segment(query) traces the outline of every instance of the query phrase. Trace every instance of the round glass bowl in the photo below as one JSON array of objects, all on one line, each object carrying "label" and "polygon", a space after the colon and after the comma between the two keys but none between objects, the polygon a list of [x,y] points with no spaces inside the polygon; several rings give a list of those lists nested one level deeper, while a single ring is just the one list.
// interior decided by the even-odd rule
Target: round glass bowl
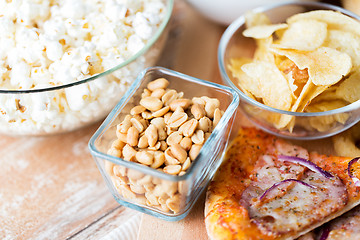
[{"label": "round glass bowl", "polygon": [[[254,51],[256,46],[255,41],[251,38],[244,37],[242,33],[246,29],[245,22],[245,17],[241,16],[230,25],[224,33],[220,41],[218,51],[218,62],[222,78],[226,83],[237,91],[240,96],[240,110],[245,115],[258,127],[267,132],[285,138],[306,140],[323,138],[337,134],[349,128],[358,122],[360,118],[360,101],[357,101],[344,107],[322,112],[294,112],[281,110],[267,106],[249,97],[238,88],[237,81],[232,75],[231,71],[228,67],[232,58],[243,57],[253,57]],[[313,2],[303,3],[288,3],[271,5],[254,9],[255,12],[261,12],[267,15],[272,23],[280,23],[285,22],[287,18],[295,14],[315,10],[329,10],[338,11],[360,21],[360,17],[351,12],[339,7],[327,4]],[[270,120],[279,117],[291,118],[293,128],[289,129],[277,129]]]},{"label": "round glass bowl", "polygon": [[[155,65],[165,44],[169,30],[168,25],[172,12],[174,0],[163,0],[164,8],[164,17],[159,22],[152,36],[150,36],[142,48],[134,54],[129,56],[124,56],[124,60],[122,63],[110,68],[103,67],[107,70],[78,81],[74,80],[63,81],[71,83],[57,86],[42,88],[37,87],[29,90],[20,89],[12,90],[0,89],[0,133],[10,135],[46,135],[71,131],[85,126],[105,118],[105,117],[122,97],[141,71],[147,67]],[[119,46],[119,50],[113,49],[120,52],[123,46]],[[119,29],[119,35],[123,29]],[[82,66],[78,66],[80,72]],[[52,82],[51,78],[48,82]],[[133,47],[142,46],[138,45]]]}]

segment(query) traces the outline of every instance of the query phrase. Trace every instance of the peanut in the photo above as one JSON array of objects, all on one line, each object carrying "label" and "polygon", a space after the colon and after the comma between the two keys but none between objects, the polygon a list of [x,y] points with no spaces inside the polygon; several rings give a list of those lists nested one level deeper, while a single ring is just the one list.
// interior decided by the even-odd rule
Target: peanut
[{"label": "peanut", "polygon": [[179,132],[180,132],[186,137],[191,137],[193,134],[198,125],[198,121],[196,119],[192,119],[186,122],[179,128]]},{"label": "peanut", "polygon": [[164,78],[159,78],[155,80],[148,83],[147,88],[151,91],[153,91],[157,89],[166,89],[168,87],[169,83],[169,81]]},{"label": "peanut", "polygon": [[160,117],[166,114],[170,109],[170,108],[171,107],[167,106],[165,107],[164,107],[157,111],[153,113],[152,114],[153,117]]},{"label": "peanut", "polygon": [[176,110],[171,116],[169,119],[167,124],[172,128],[176,128],[180,126],[188,119],[188,115],[184,112],[178,111]]},{"label": "peanut", "polygon": [[205,108],[206,115],[210,118],[213,118],[214,116],[214,112],[216,108],[219,108],[220,104],[219,100],[215,99],[213,99],[207,98],[209,99],[205,100],[206,101]]},{"label": "peanut", "polygon": [[202,105],[204,107],[206,103],[205,100],[200,97],[193,97],[192,100],[193,103],[196,104]]},{"label": "peanut", "polygon": [[177,98],[177,92],[174,90],[168,90],[162,97],[162,99],[161,99],[165,106],[168,106],[171,102]]},{"label": "peanut", "polygon": [[109,161],[106,161],[105,159],[104,163],[104,167],[106,171],[107,172],[111,175],[109,176],[113,176],[114,174],[113,170],[115,165],[115,164]]},{"label": "peanut", "polygon": [[195,144],[203,144],[205,139],[204,136],[204,132],[201,130],[196,130],[196,131],[191,138],[192,142]]},{"label": "peanut", "polygon": [[149,122],[154,125],[158,128],[166,128],[166,126],[165,121],[163,117],[156,117],[158,118],[154,118]]},{"label": "peanut", "polygon": [[119,157],[120,158],[122,154],[122,151],[118,149],[114,148],[110,148],[107,153],[107,154],[111,155],[115,157]]},{"label": "peanut", "polygon": [[130,119],[124,119],[126,120],[122,120],[124,121],[118,125],[117,126],[117,131],[120,133],[127,133],[128,129],[132,126],[131,125]]},{"label": "peanut", "polygon": [[193,114],[194,118],[198,120],[203,117],[204,117],[206,113],[203,105],[201,105],[197,103],[195,103],[191,108],[191,113]]},{"label": "peanut", "polygon": [[148,149],[150,150],[154,150],[155,151],[159,149],[160,149],[161,145],[160,141],[159,143],[158,141],[154,146],[150,147],[149,145]]},{"label": "peanut", "polygon": [[189,156],[192,161],[194,161],[198,155],[201,149],[202,145],[195,144],[193,145],[192,146],[189,152]]},{"label": "peanut", "polygon": [[145,119],[151,119],[153,117],[151,112],[147,111],[145,111],[141,113],[141,116]]},{"label": "peanut", "polygon": [[151,165],[153,163],[154,155],[147,151],[140,151],[136,153],[136,160],[140,163],[144,164],[145,165]]},{"label": "peanut", "polygon": [[167,143],[165,141],[161,141],[160,144],[161,144],[160,149],[161,151],[165,151],[168,147]]},{"label": "peanut", "polygon": [[145,175],[137,170],[136,170],[129,168],[127,172],[127,174],[128,178],[133,180],[134,181],[138,180],[144,177]]},{"label": "peanut", "polygon": [[122,148],[127,144],[125,143],[119,139],[117,139],[112,143],[111,148],[115,148],[120,150],[124,149]]},{"label": "peanut", "polygon": [[141,97],[143,98],[151,96],[151,91],[147,89],[144,89],[142,94]]},{"label": "peanut", "polygon": [[151,94],[151,95],[149,96],[158,98],[160,99],[165,93],[165,89],[162,89],[158,88],[160,89],[155,89]]},{"label": "peanut", "polygon": [[[213,129],[219,122],[223,114],[219,107],[221,102],[216,99],[203,96],[190,99],[183,98],[184,94],[173,89],[167,89],[169,82],[163,77],[149,83],[141,95],[140,103],[132,108],[129,115],[125,116],[123,121],[116,128],[117,139],[113,141],[108,151],[109,154],[145,165],[168,174],[180,176],[184,175],[198,155],[202,146],[209,137]],[[153,207],[165,212],[179,213],[181,209],[181,198],[185,197],[189,189],[186,181],[177,182],[167,181],[145,174],[140,171],[117,165],[111,162],[105,161],[104,165],[105,169],[109,174],[114,185],[122,197],[131,199],[137,203]]]},{"label": "peanut", "polygon": [[136,146],[138,143],[139,135],[139,131],[134,127],[130,127],[128,131],[126,140],[127,144],[129,144],[131,146]]},{"label": "peanut", "polygon": [[130,110],[130,114],[132,115],[136,115],[140,114],[146,110],[146,108],[140,105],[134,107]]},{"label": "peanut", "polygon": [[163,170],[164,170],[165,173],[173,175],[177,175],[181,170],[181,165],[167,165],[169,166],[165,166]]},{"label": "peanut", "polygon": [[212,128],[212,124],[211,120],[207,117],[204,117],[199,120],[199,122],[198,129],[202,130],[204,132],[210,132]]},{"label": "peanut", "polygon": [[213,128],[215,128],[219,122],[222,116],[222,114],[219,108],[216,108],[214,112],[213,123]]},{"label": "peanut", "polygon": [[191,164],[191,161],[189,157],[187,157],[182,166],[182,169],[180,170],[185,171],[190,167]]},{"label": "peanut", "polygon": [[188,137],[184,137],[180,142],[180,146],[187,151],[189,151],[192,145],[192,140]]},{"label": "peanut", "polygon": [[133,161],[135,158],[135,154],[136,156],[137,151],[128,144],[126,144],[123,149],[122,153],[124,157],[125,160],[129,161]]},{"label": "peanut", "polygon": [[128,168],[124,167],[118,165],[115,165],[113,168],[113,174],[118,177],[121,176],[126,176],[127,174],[127,169]]},{"label": "peanut", "polygon": [[165,161],[165,154],[163,152],[157,151],[154,154],[154,161],[151,165],[151,167],[156,169],[163,165]]},{"label": "peanut", "polygon": [[151,111],[155,111],[159,110],[163,107],[163,103],[157,98],[153,97],[145,97],[140,100],[140,104],[146,108],[147,109]]},{"label": "peanut", "polygon": [[144,134],[143,136],[139,138],[138,144],[138,148],[139,148],[143,149],[148,147],[148,140],[146,136]]},{"label": "peanut", "polygon": [[173,100],[170,104],[170,106],[169,104],[171,110],[174,111],[178,108],[176,107],[180,107],[185,110],[191,105],[191,100],[187,99],[175,99],[177,100]]},{"label": "peanut", "polygon": [[156,142],[157,144],[158,138],[158,132],[156,126],[152,124],[150,124],[148,128],[145,131],[145,135],[148,139],[149,146],[151,147],[155,146]]},{"label": "peanut", "polygon": [[170,209],[175,213],[178,213],[180,210],[180,195],[178,194],[174,196],[173,197],[168,199],[166,202],[166,206]]},{"label": "peanut", "polygon": [[144,131],[144,126],[138,119],[134,118],[133,118],[130,120],[132,124],[138,131],[140,133]]},{"label": "peanut", "polygon": [[171,145],[180,143],[182,139],[182,135],[178,132],[174,132],[172,133],[167,137],[166,142],[170,147]]},{"label": "peanut", "polygon": [[172,153],[170,148],[169,148],[165,150],[165,164],[168,165],[176,165],[181,163],[176,159]]},{"label": "peanut", "polygon": [[176,143],[170,146],[170,147],[172,155],[181,163],[184,163],[187,157],[187,152],[178,144]]}]

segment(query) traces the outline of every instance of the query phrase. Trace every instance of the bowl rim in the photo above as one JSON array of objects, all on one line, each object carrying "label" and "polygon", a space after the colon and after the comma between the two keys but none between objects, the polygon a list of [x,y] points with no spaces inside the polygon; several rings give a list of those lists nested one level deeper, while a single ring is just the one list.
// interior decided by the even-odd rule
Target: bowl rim
[{"label": "bowl rim", "polygon": [[153,36],[149,39],[144,47],[139,51],[123,62],[105,71],[87,78],[77,81],[73,82],[52,87],[41,88],[31,89],[26,89],[22,90],[20,89],[12,90],[4,89],[0,89],[0,93],[5,94],[19,94],[34,93],[52,91],[63,89],[89,82],[102,77],[111,73],[125,66],[134,61],[139,57],[145,53],[158,39],[164,31],[164,30],[171,18],[175,0],[165,0],[166,6],[166,14],[164,18]]},{"label": "bowl rim", "polygon": [[[236,91],[231,87],[193,77],[170,69],[158,66],[148,67],[142,71],[134,82],[129,88],[125,95],[120,100],[90,139],[88,143],[88,148],[92,156],[98,158],[110,161],[116,164],[124,166],[152,176],[171,181],[177,181],[175,182],[186,180],[192,177],[198,171],[199,159],[202,158],[204,151],[209,150],[209,146],[217,143],[216,138],[220,132],[220,128],[226,127],[232,117],[236,115],[240,100]],[[124,160],[123,158],[119,158],[100,151],[96,146],[95,142],[102,137],[105,131],[107,131],[111,124],[117,116],[117,115],[123,108],[131,97],[138,89],[145,75],[152,70],[158,70],[167,75],[175,76],[179,78],[182,78],[187,81],[196,83],[207,87],[211,87],[225,92],[231,96],[231,100],[219,122],[212,132],[208,140],[205,142],[198,155],[184,175],[171,175],[138,163]]]},{"label": "bowl rim", "polygon": [[[241,100],[243,100],[250,104],[265,110],[280,114],[284,114],[294,116],[305,117],[320,116],[324,116],[347,112],[349,112],[360,108],[360,99],[343,107],[327,111],[319,112],[296,112],[283,110],[271,107],[261,103],[249,97],[239,89],[229,77],[226,71],[226,67],[224,63],[225,51],[229,42],[233,35],[245,22],[245,17],[246,16],[242,15],[238,18],[227,27],[220,40],[218,47],[218,64],[220,71],[222,77],[228,85],[235,89],[240,96]],[[256,8],[252,10],[257,13],[275,9],[280,7],[291,6],[305,6],[314,7],[325,8],[329,10],[338,11],[356,20],[360,21],[360,16],[350,11],[340,7],[330,4],[318,2],[296,2],[291,1],[283,3],[270,4]]]}]

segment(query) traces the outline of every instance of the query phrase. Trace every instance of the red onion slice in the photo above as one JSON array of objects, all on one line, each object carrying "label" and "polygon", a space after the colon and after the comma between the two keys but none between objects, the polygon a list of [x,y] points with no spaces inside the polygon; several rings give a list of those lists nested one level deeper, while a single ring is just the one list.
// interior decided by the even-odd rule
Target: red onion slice
[{"label": "red onion slice", "polygon": [[266,190],[259,198],[260,201],[271,191],[281,185],[287,182],[294,182],[299,183],[310,188],[315,189],[316,187],[309,184],[300,180],[294,179],[287,179],[276,183]]},{"label": "red onion slice", "polygon": [[297,157],[292,156],[278,155],[278,159],[282,161],[285,161],[299,164],[306,167],[311,170],[320,174],[327,178],[333,178],[334,176],[328,172],[324,170],[318,166],[314,163],[305,159]]},{"label": "red onion slice", "polygon": [[330,229],[328,225],[327,225],[322,229],[321,234],[319,240],[326,240],[328,238],[330,231]]},{"label": "red onion slice", "polygon": [[352,179],[355,185],[355,186],[360,187],[360,179],[355,176],[351,173],[351,169],[352,165],[358,161],[359,161],[360,157],[358,157],[353,159],[348,163],[348,167],[347,169],[349,177]]}]

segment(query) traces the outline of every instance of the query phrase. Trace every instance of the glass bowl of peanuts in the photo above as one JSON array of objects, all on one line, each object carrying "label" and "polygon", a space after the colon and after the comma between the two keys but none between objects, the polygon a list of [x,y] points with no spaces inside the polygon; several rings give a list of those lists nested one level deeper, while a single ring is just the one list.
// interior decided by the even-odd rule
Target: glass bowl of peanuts
[{"label": "glass bowl of peanuts", "polygon": [[159,67],[152,67],[144,70],[89,141],[89,149],[114,198],[121,204],[168,221],[176,221],[185,217],[221,163],[222,157],[227,146],[239,101],[238,94],[231,88],[191,77],[171,70]]}]

